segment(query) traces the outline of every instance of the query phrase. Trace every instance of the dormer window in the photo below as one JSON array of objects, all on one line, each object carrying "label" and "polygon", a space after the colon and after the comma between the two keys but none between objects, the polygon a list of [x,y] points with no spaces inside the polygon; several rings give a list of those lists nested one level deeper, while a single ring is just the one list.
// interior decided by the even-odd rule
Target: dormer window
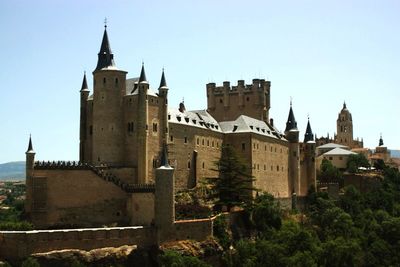
[{"label": "dormer window", "polygon": [[253,130],[253,126],[250,126],[250,129]]},{"label": "dormer window", "polygon": [[181,121],[181,117],[180,116],[176,116],[177,120],[180,122]]},{"label": "dormer window", "polygon": [[234,125],[233,129],[233,133],[234,132],[237,130],[238,126],[239,125]]},{"label": "dormer window", "polygon": [[192,119],[192,121],[195,125],[196,123],[196,119]]},{"label": "dormer window", "polygon": [[187,117],[185,117],[185,120],[188,124],[189,122],[189,118]]}]

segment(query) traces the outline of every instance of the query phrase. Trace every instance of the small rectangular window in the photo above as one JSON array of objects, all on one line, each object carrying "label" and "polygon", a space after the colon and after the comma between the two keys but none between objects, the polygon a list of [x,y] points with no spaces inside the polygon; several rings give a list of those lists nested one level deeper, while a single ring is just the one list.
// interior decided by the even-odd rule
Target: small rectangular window
[{"label": "small rectangular window", "polygon": [[174,136],[170,135],[170,141],[173,142],[173,137]]},{"label": "small rectangular window", "polygon": [[188,141],[187,137],[184,137],[184,143],[186,144]]}]

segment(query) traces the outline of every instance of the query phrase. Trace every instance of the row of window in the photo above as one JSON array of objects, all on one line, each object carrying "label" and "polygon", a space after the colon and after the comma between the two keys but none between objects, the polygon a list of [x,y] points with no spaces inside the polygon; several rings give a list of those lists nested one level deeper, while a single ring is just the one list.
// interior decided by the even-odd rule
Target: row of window
[{"label": "row of window", "polygon": [[[277,165],[276,167],[276,171],[282,171],[282,172],[284,171],[284,167],[282,166]],[[254,162],[253,169],[258,170],[260,170],[260,166],[259,164],[255,164]],[[265,171],[267,170],[267,166],[268,165],[264,164],[263,169]],[[270,167],[271,172],[272,171],[274,171],[274,167],[272,164]]]}]

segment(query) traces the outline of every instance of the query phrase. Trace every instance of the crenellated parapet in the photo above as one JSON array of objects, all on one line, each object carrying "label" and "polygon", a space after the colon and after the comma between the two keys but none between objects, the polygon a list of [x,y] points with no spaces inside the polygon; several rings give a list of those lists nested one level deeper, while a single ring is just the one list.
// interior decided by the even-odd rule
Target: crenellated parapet
[{"label": "crenellated parapet", "polygon": [[41,170],[51,169],[68,170],[76,169],[77,170],[88,170],[92,167],[88,164],[83,162],[77,161],[36,161],[34,165],[34,169]]},{"label": "crenellated parapet", "polygon": [[206,85],[208,102],[208,107],[207,111],[218,121],[222,121],[235,120],[239,115],[244,115],[268,122],[269,122],[270,96],[270,90],[271,82],[264,79],[253,79],[251,84],[245,84],[245,80],[238,80],[237,85],[232,87],[229,81],[224,81],[222,86],[218,86],[214,83],[209,83]]}]

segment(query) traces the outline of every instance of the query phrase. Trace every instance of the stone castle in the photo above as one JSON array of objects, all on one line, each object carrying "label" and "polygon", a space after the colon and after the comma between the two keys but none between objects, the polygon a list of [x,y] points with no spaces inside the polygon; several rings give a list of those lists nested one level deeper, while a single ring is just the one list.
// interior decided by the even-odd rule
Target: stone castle
[{"label": "stone castle", "polygon": [[[303,143],[299,139],[299,132],[291,103],[285,131],[281,133],[274,125],[273,119],[269,118],[271,82],[255,78],[249,86],[242,79],[234,86],[225,81],[221,87],[212,82],[206,85],[207,101],[207,110],[187,111],[183,102],[176,108],[168,106],[169,87],[163,70],[160,84],[156,90],[150,87],[143,63],[139,78],[127,79],[127,72],[117,68],[105,28],[96,68],[93,72],[93,91],[89,90],[85,73],[80,93],[80,149],[79,162],[36,162],[31,139],[26,154],[26,177],[27,189],[26,212],[31,221],[39,228],[46,228],[67,226],[86,227],[109,225],[163,225],[174,221],[173,210],[174,203],[173,192],[194,187],[204,178],[218,178],[218,173],[212,170],[215,162],[221,157],[221,146],[231,145],[246,161],[255,179],[254,186],[262,191],[272,194],[277,198],[290,201],[294,196],[303,197],[316,181],[315,148],[314,136],[309,121]],[[164,165],[171,166],[170,171],[165,171]]]}]

